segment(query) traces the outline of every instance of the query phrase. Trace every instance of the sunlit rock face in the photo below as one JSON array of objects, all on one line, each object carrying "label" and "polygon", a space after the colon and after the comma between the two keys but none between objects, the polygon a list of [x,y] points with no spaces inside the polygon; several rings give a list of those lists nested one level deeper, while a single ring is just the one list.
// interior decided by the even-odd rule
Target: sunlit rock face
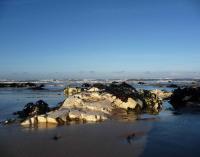
[{"label": "sunlit rock face", "polygon": [[158,97],[162,100],[165,100],[170,98],[172,94],[172,92],[163,91],[161,90],[156,89],[154,90],[153,90],[150,92],[154,94],[158,96],[156,97]]},{"label": "sunlit rock face", "polygon": [[67,95],[73,95],[81,92],[81,88],[76,87],[76,88],[71,87],[67,87],[64,91],[64,94]]},{"label": "sunlit rock face", "polygon": [[[36,115],[29,117],[20,124],[25,125],[31,125],[39,123],[50,123],[63,124],[69,121],[74,121],[93,122],[102,121],[108,119],[112,116],[113,110],[118,108],[123,110],[132,111],[138,113],[144,113],[156,114],[160,112],[162,102],[157,95],[149,91],[142,91],[138,92],[135,88],[125,83],[113,83],[109,85],[97,84],[89,88],[79,91],[77,90],[74,95],[73,92],[69,92],[71,89],[68,91],[69,95],[67,99],[63,103],[60,107],[45,114],[41,115]],[[78,88],[73,88],[76,89]]]}]

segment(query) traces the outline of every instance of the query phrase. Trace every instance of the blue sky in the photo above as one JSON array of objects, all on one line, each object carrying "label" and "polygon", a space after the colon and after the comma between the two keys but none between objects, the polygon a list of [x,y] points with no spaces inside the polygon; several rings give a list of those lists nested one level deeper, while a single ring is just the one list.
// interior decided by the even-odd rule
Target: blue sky
[{"label": "blue sky", "polygon": [[196,77],[200,76],[200,2],[197,0],[28,0],[0,0],[0,78],[7,77],[14,77],[18,74],[22,77],[29,75],[33,75],[38,76],[42,74],[48,76],[58,75],[62,74],[67,77],[105,77],[116,77],[120,76],[133,77],[160,77],[161,73],[165,77],[191,77]]}]

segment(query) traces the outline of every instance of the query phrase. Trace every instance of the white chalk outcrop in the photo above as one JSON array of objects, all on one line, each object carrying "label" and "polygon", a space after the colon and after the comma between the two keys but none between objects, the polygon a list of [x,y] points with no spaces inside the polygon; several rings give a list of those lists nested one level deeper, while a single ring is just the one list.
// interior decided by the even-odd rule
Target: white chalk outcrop
[{"label": "white chalk outcrop", "polygon": [[96,92],[96,88],[94,92],[91,92],[91,90],[82,92],[81,93],[70,96],[65,100],[63,104],[58,110],[52,111],[44,115],[41,115],[30,118],[29,118],[20,124],[25,125],[27,125],[41,123],[55,123],[66,122],[70,120],[80,120],[89,122],[93,122],[102,121],[108,119],[111,115],[114,108],[130,109],[134,109],[138,103],[139,104],[143,105],[140,101],[139,103],[131,98],[129,98],[127,102],[124,102],[112,95],[108,93],[104,93],[100,94],[100,92]]},{"label": "white chalk outcrop", "polygon": [[67,95],[73,95],[81,92],[81,88],[76,87],[72,88],[74,87],[68,87],[64,90],[64,94]]},{"label": "white chalk outcrop", "polygon": [[153,90],[150,92],[156,95],[162,100],[170,98],[172,94],[172,92],[163,91],[158,89],[154,89],[156,90]]},{"label": "white chalk outcrop", "polygon": [[[112,89],[112,85],[108,91],[106,91],[103,89],[99,89],[95,87],[89,88],[90,89],[81,90],[77,88],[67,88],[68,97],[61,106],[57,109],[49,112],[43,115],[36,115],[33,117],[27,119],[20,124],[25,125],[30,125],[41,123],[51,123],[60,124],[65,123],[69,121],[80,121],[93,122],[102,121],[107,119],[112,116],[112,111],[117,108],[125,110],[138,110],[138,108],[143,111],[144,109],[148,112],[158,112],[161,104],[156,95],[150,93],[152,92],[145,91],[141,94],[131,87],[127,87],[127,84],[121,84],[118,88],[115,84],[113,92]],[[111,94],[112,92],[118,96]],[[116,94],[116,89],[118,91]],[[121,96],[124,101],[122,101]]]}]

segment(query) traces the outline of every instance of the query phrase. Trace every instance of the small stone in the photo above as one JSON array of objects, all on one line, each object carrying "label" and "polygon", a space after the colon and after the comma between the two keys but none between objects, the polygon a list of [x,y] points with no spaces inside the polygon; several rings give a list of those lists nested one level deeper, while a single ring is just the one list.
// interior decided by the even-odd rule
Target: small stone
[{"label": "small stone", "polygon": [[57,141],[57,140],[61,139],[61,135],[57,134],[53,136],[53,140]]},{"label": "small stone", "polygon": [[1,122],[1,124],[6,125],[14,123],[16,120],[17,119],[14,119],[10,118],[12,119],[8,119],[6,120]]},{"label": "small stone", "polygon": [[76,87],[78,88],[69,87],[65,89],[64,92],[65,95],[73,95],[81,92],[82,91],[81,88]]},{"label": "small stone", "polygon": [[134,133],[130,135],[128,135],[126,139],[129,144],[131,144],[133,139],[134,139],[135,135]]}]

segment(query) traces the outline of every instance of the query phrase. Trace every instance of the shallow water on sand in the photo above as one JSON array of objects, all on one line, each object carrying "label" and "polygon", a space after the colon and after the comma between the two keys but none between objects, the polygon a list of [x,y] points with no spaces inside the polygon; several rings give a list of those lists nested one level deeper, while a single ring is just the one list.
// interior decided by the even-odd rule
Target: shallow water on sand
[{"label": "shallow water on sand", "polygon": [[[147,156],[173,156],[177,157],[191,156],[198,157],[200,153],[199,145],[200,143],[200,114],[189,114],[174,115],[172,111],[165,109],[171,106],[166,102],[163,110],[158,116],[141,115],[141,117],[137,117],[131,113],[127,115],[122,112],[113,119],[101,123],[73,124],[61,126],[47,125],[39,126],[34,128],[24,127],[17,124],[4,126],[0,126],[0,156],[5,157],[35,157],[39,156],[48,157],[52,157],[56,156],[63,157],[69,156],[70,157],[105,157],[109,156],[118,157],[124,156],[128,157]],[[12,117],[12,112],[22,109],[25,104],[29,102],[34,102],[40,99],[45,100],[50,106],[54,106],[65,98],[62,91],[36,91],[20,89],[0,89],[0,119],[2,120],[9,117]],[[141,120],[133,120],[138,118]],[[59,137],[56,141],[55,137]]]}]

